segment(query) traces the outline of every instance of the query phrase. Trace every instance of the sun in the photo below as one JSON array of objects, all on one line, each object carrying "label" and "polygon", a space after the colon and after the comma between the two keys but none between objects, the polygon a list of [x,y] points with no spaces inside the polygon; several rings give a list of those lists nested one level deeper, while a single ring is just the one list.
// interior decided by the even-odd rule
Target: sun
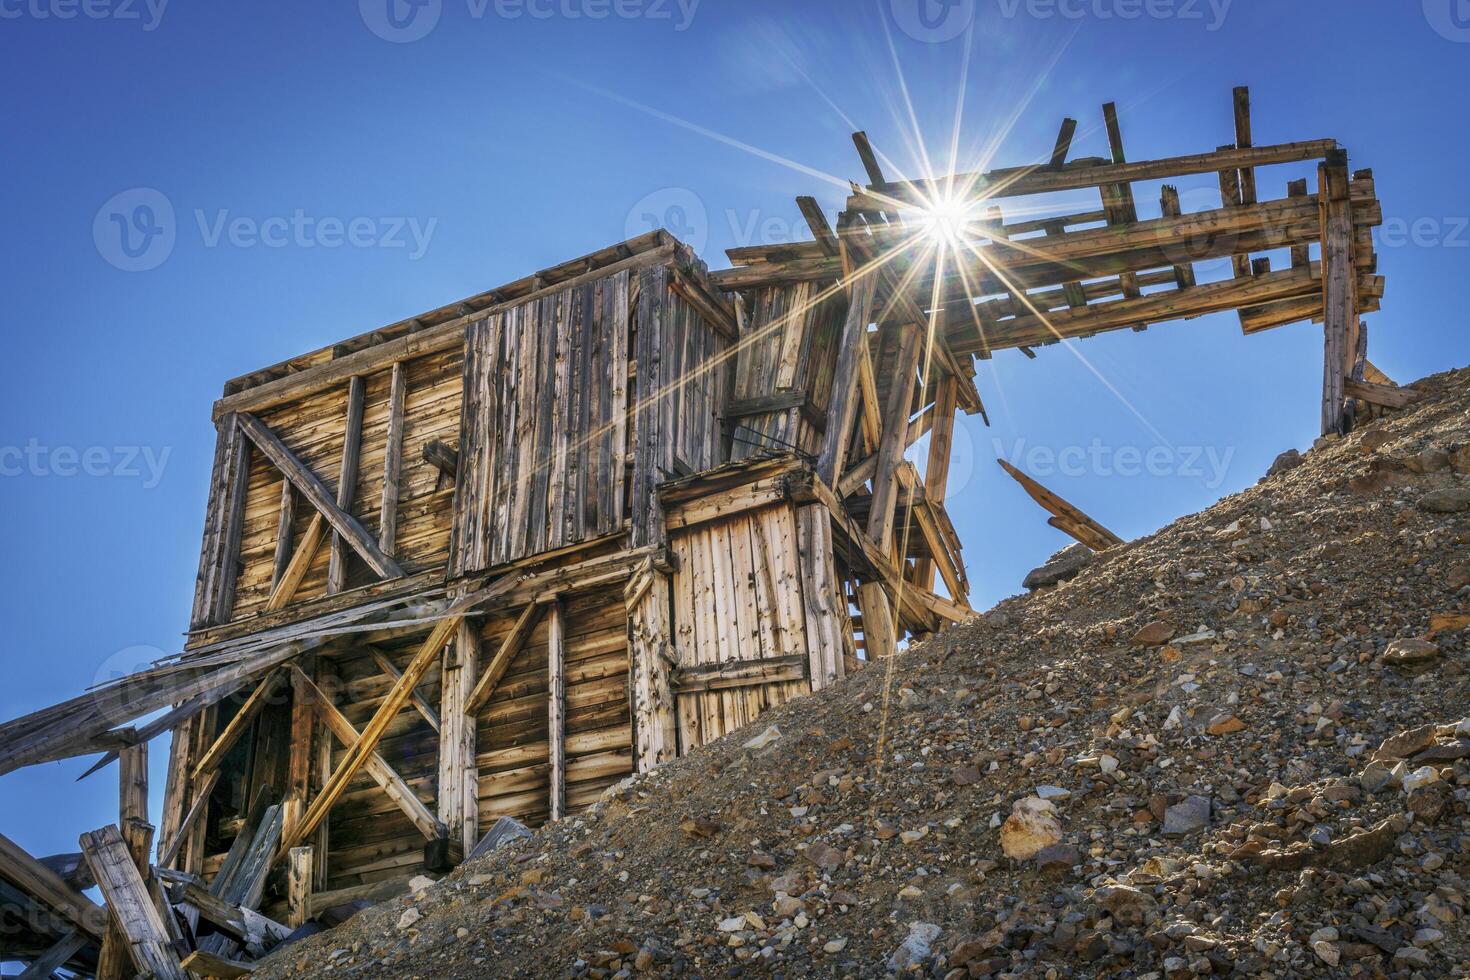
[{"label": "sun", "polygon": [[957,198],[945,198],[926,203],[919,211],[919,220],[924,237],[933,244],[954,249],[960,248],[968,241],[973,202]]}]

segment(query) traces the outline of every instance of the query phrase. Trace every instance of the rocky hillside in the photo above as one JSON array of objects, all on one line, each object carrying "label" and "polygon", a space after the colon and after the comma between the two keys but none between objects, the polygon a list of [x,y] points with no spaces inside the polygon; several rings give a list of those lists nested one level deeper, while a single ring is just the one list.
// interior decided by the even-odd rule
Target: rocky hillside
[{"label": "rocky hillside", "polygon": [[591,811],[504,848],[415,895],[362,913],[344,927],[279,951],[255,972],[260,976],[408,977],[701,975],[870,976],[909,971],[937,977],[1470,976],[1470,816],[1470,416],[1470,369],[1425,379],[1417,408],[1321,446],[1253,488],[1097,559],[1070,581],[1002,604],[978,620],[763,718],[761,724],[622,786]]}]

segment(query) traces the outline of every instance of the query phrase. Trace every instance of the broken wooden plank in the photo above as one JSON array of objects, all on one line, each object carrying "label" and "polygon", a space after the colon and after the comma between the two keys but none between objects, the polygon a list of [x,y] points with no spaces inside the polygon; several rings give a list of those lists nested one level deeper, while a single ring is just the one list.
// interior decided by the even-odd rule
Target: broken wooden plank
[{"label": "broken wooden plank", "polygon": [[198,785],[193,799],[173,835],[166,843],[161,840],[157,863],[161,867],[170,867],[184,842],[207,808],[211,792],[220,778],[220,770],[216,768],[206,774],[202,783]]},{"label": "broken wooden plank", "polygon": [[1087,546],[1096,550],[1103,550],[1110,546],[1122,544],[1122,539],[1089,517],[1077,508],[1047,489],[1003,459],[996,460],[1006,472],[1013,477],[1034,500],[1055,517],[1069,525],[1067,532]]},{"label": "broken wooden plank", "polygon": [[15,980],[50,980],[54,972],[62,967],[76,954],[91,941],[88,935],[80,929],[74,928],[39,956],[32,960]]},{"label": "broken wooden plank", "polygon": [[102,942],[107,913],[80,892],[70,886],[58,875],[8,838],[0,833],[0,876],[75,927],[81,930],[94,942]]},{"label": "broken wooden plank", "polygon": [[107,902],[108,911],[125,938],[132,958],[140,973],[163,980],[185,980],[186,974],[173,950],[159,911],[155,907],[116,825],[109,825],[80,836],[82,849],[99,887]]},{"label": "broken wooden plank", "polygon": [[1411,389],[1349,378],[1344,380],[1344,393],[1346,397],[1358,399],[1380,407],[1396,411],[1408,408],[1419,399],[1418,394]]}]

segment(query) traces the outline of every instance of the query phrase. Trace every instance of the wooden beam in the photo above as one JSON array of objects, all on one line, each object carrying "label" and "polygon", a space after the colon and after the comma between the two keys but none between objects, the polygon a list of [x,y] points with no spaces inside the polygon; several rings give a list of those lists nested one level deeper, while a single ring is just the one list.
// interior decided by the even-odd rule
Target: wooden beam
[{"label": "wooden beam", "polygon": [[155,908],[142,878],[130,855],[116,826],[110,825],[80,836],[82,851],[106,900],[109,913],[126,939],[129,951],[139,973],[161,980],[187,980],[187,975],[174,953],[159,911]]},{"label": "wooden beam", "polygon": [[[958,380],[952,377],[941,379],[938,385],[933,413],[934,420],[924,478],[924,493],[929,501],[942,505],[947,496],[947,485],[958,400]],[[933,591],[935,564],[929,559],[920,559],[915,568],[915,580],[925,588]],[[955,598],[964,599],[963,594]]]},{"label": "wooden beam", "polygon": [[816,241],[826,255],[836,257],[839,253],[839,245],[837,237],[820,206],[814,197],[799,195],[796,199],[798,206]]},{"label": "wooden beam", "polygon": [[[361,441],[365,395],[365,378],[356,374],[349,381],[344,433],[343,452],[338,483],[337,506],[344,514],[349,512],[355,494],[361,453]],[[340,533],[333,532],[326,591],[329,595],[341,592],[346,586],[348,570],[346,545]]]},{"label": "wooden beam", "polygon": [[392,556],[397,549],[398,507],[400,491],[399,484],[401,475],[406,393],[407,389],[407,371],[402,361],[393,365],[390,386],[384,468],[384,480],[381,494],[379,546],[383,553]]},{"label": "wooden beam", "polygon": [[862,626],[867,659],[872,660],[892,656],[897,650],[898,639],[888,592],[882,582],[869,582],[859,586],[856,591],[856,597],[862,619]]},{"label": "wooden beam", "polygon": [[679,755],[675,698],[672,688],[672,670],[678,664],[672,648],[674,634],[670,576],[654,567],[650,559],[632,575],[624,592],[625,607],[628,615],[630,669],[629,698],[634,731],[634,760],[637,771],[644,772]]},{"label": "wooden beam", "polygon": [[289,569],[293,553],[292,543],[295,518],[295,492],[288,480],[283,479],[281,497],[277,521],[277,536],[273,567],[272,588],[273,595]]},{"label": "wooden beam", "polygon": [[0,833],[0,876],[87,935],[92,941],[101,943],[108,914],[85,896],[70,886],[58,875],[8,838]]},{"label": "wooden beam", "polygon": [[566,816],[566,683],[564,610],[560,601],[551,603],[548,622],[548,731],[550,814],[551,821],[557,821]]},{"label": "wooden beam", "polygon": [[[399,774],[372,748],[363,753],[361,767],[405,814],[426,839],[433,840],[443,836],[445,828],[433,815]],[[351,755],[362,743],[363,736],[309,677],[292,665],[292,681],[299,694],[318,714],[326,726]],[[291,837],[298,840],[307,837],[314,827],[305,829],[300,826],[292,829]],[[299,845],[293,844],[281,849],[288,851]]]},{"label": "wooden beam", "polygon": [[521,650],[545,610],[545,605],[533,602],[525,607],[484,670],[467,701],[464,708],[465,712],[473,715],[488,701],[500,679],[504,676],[512,660]]},{"label": "wooden beam", "polygon": [[288,914],[287,925],[294,930],[305,924],[309,918],[310,900],[313,889],[313,847],[308,845],[293,848],[289,851],[288,858],[287,887]]},{"label": "wooden beam", "polygon": [[173,903],[185,903],[197,910],[201,917],[222,929],[247,947],[263,947],[276,944],[288,937],[293,930],[251,908],[238,905],[213,894],[196,881],[187,881],[170,886],[169,891]]},{"label": "wooden beam", "polygon": [[[410,698],[410,702],[418,712],[436,733],[442,731],[440,715],[421,693],[415,688]],[[369,652],[377,666],[395,682],[401,679],[402,674],[389,658],[376,647],[368,646],[364,648]]]},{"label": "wooden beam", "polygon": [[[1160,206],[1162,215],[1167,218],[1182,218],[1180,197],[1177,187],[1170,185],[1164,185],[1161,190]],[[1192,264],[1188,262],[1180,262],[1173,266],[1174,277],[1177,288],[1185,289],[1196,285],[1196,277]]]},{"label": "wooden beam", "polygon": [[251,965],[213,953],[195,949],[181,963],[190,976],[204,978],[216,978],[216,980],[236,980],[249,976],[254,972]]},{"label": "wooden beam", "polygon": [[450,616],[438,622],[404,671],[403,675],[385,697],[373,717],[332,773],[298,825],[283,842],[283,851],[297,846],[315,830],[345,790],[351,780],[375,752],[376,746],[400,709],[407,703],[412,691],[457,631],[462,616]]},{"label": "wooden beam", "polygon": [[197,761],[190,775],[193,780],[197,781],[216,769],[230,750],[268,702],[281,678],[279,671],[272,671],[266,676],[249,696],[221,733]]},{"label": "wooden beam", "polygon": [[184,842],[207,808],[210,796],[220,777],[219,768],[214,768],[205,775],[203,782],[199,784],[192,801],[172,837],[165,840],[160,836],[160,847],[157,864],[161,867],[170,867]]},{"label": "wooden beam", "polygon": [[920,352],[920,327],[914,323],[893,326],[898,332],[893,369],[884,411],[883,429],[873,481],[873,491],[867,526],[868,533],[882,550],[888,550],[892,539],[897,501],[898,486],[896,471],[905,449]]},{"label": "wooden beam", "polygon": [[860,360],[866,350],[866,337],[872,316],[876,285],[874,276],[866,275],[851,283],[848,290],[848,307],[840,339],[832,392],[828,410],[828,426],[824,434],[817,466],[818,477],[831,486],[843,470],[850,435],[859,407],[859,382]]},{"label": "wooden beam", "polygon": [[470,620],[462,620],[453,642],[446,652],[441,677],[441,714],[443,721],[439,742],[438,818],[448,829],[450,840],[460,842],[462,854],[467,854],[478,840],[478,771],[476,759],[476,739],[477,719],[464,709],[477,684],[480,649],[480,638],[476,626]]},{"label": "wooden beam", "polygon": [[1344,368],[1351,332],[1356,323],[1355,276],[1352,252],[1353,242],[1349,195],[1347,154],[1343,151],[1333,151],[1319,168],[1319,200],[1321,207],[1322,237],[1322,269],[1321,286],[1324,310],[1324,367],[1321,424],[1323,434],[1342,434],[1344,429]]},{"label": "wooden beam", "polygon": [[1056,340],[1083,337],[1139,323],[1159,323],[1190,318],[1309,295],[1319,291],[1321,286],[1308,270],[1285,270],[1266,275],[1199,285],[1191,289],[1159,292],[1135,299],[1125,299],[1093,304],[1083,310],[1050,312],[1043,317],[1034,315],[1018,317],[995,326],[986,337],[992,350],[1037,345]]},{"label": "wooden beam", "polygon": [[1050,167],[1055,170],[1059,170],[1065,165],[1078,124],[1076,119],[1065,118],[1060,127],[1049,162]]},{"label": "wooden beam", "polygon": [[1344,392],[1346,397],[1358,399],[1380,407],[1392,410],[1402,410],[1414,404],[1420,397],[1413,389],[1349,378],[1344,380]]},{"label": "wooden beam", "polygon": [[243,413],[238,416],[239,426],[255,445],[317,510],[332,528],[347,540],[370,567],[382,578],[402,577],[405,573],[399,565],[382,553],[375,542],[356,519],[337,506],[324,485],[279,439],[271,430],[252,415]]},{"label": "wooden beam", "polygon": [[[1249,89],[1246,85],[1233,89],[1233,98],[1237,148],[1247,149],[1253,146]],[[1247,205],[1255,204],[1257,200],[1256,176],[1253,167],[1243,164],[1239,170],[1238,182],[1242,204]]]},{"label": "wooden beam", "polygon": [[976,199],[990,199],[1099,187],[1105,184],[1131,183],[1216,172],[1226,169],[1236,169],[1323,159],[1338,143],[1329,139],[1187,155],[1125,164],[1074,166],[1058,171],[1043,167],[1026,167],[872,185],[865,191],[849,197],[846,207],[853,211],[893,209],[897,206],[916,207],[945,186],[967,187]]},{"label": "wooden beam", "polygon": [[17,980],[49,980],[55,971],[64,967],[66,963],[84,947],[89,944],[90,940],[86,933],[74,928],[68,932],[58,941],[29,963],[25,970],[19,974]]},{"label": "wooden beam", "polygon": [[1111,546],[1122,544],[1122,539],[1090,518],[1084,513],[1044,487],[1003,459],[996,460],[1006,472],[1014,478],[1033,499],[1056,518],[1068,525],[1063,530],[1093,550],[1103,550]]}]

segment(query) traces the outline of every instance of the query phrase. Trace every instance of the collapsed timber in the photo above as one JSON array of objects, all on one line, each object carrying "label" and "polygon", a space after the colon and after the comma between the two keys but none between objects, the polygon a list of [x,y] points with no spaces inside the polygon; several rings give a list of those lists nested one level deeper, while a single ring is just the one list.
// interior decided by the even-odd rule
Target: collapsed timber
[{"label": "collapsed timber", "polygon": [[[1359,419],[1403,408],[1409,398],[1367,361],[1365,315],[1383,296],[1370,229],[1382,220],[1371,171],[1352,172],[1334,140],[1253,146],[1248,93],[1235,92],[1236,143],[1207,154],[1128,163],[1114,107],[1103,107],[1110,157],[1068,160],[1077,122],[1065,121],[1050,160],[1033,167],[905,181],[887,180],[865,135],[854,136],[870,184],[855,189],[833,227],[813,198],[799,198],[813,241],[730,250],[731,269],[711,274],[687,247],[658,231],[228,383],[213,412],[218,436],[190,633],[180,655],[0,728],[0,771],[91,754],[121,765],[119,824],[84,835],[79,859],[108,901],[101,911],[70,882],[7,841],[0,850],[7,900],[31,925],[1,954],[102,977],[229,975],[325,910],[402,893],[411,877],[449,871],[505,817],[533,826],[580,811],[628,776],[677,757],[971,614],[962,545],[944,506],[956,413],[985,416],[973,360],[1129,328],[1235,310],[1246,334],[1314,319],[1324,328],[1323,433],[1344,433]],[[1184,214],[1177,186],[1162,187],[1157,218],[1140,218],[1134,184],[1202,175],[1217,181],[1221,207]],[[1055,526],[1096,550],[1122,543],[1106,528],[1016,471]],[[147,824],[147,745],[164,731],[173,734],[160,827]],[[1259,200],[1258,168],[1316,164],[1316,194],[1297,178],[1281,200]],[[1051,196],[1075,190],[1098,194],[1102,209],[1059,205]],[[926,434],[930,440],[922,473],[904,453]],[[1210,261],[1228,261],[1230,278],[1200,282]],[[1031,197],[1008,221],[997,201]]]}]

